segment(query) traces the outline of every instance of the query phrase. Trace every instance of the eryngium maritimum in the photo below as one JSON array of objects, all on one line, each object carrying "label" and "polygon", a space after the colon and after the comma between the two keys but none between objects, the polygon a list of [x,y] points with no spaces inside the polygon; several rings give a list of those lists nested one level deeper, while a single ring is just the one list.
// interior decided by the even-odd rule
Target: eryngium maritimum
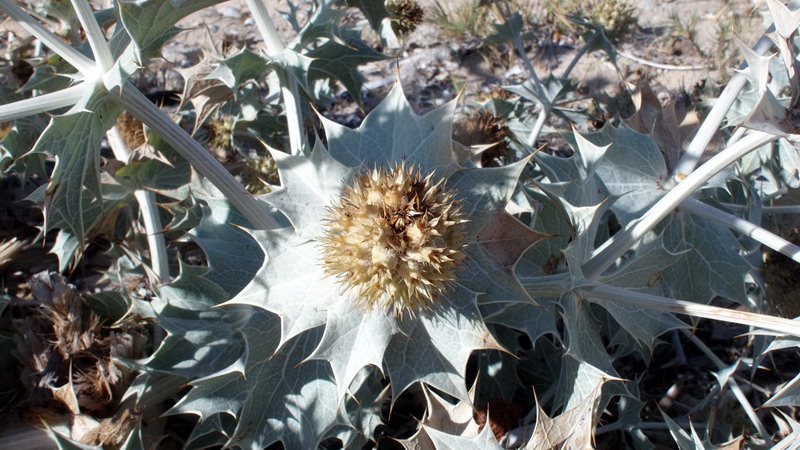
[{"label": "eryngium maritimum", "polygon": [[430,309],[438,296],[455,280],[455,273],[464,257],[465,221],[454,191],[446,189],[443,180],[434,181],[434,173],[423,176],[420,170],[402,163],[391,168],[380,167],[356,175],[353,182],[345,188],[340,198],[329,209],[324,236],[320,238],[323,248],[323,263],[328,274],[339,278],[345,290],[357,290],[357,303],[369,310],[380,308],[392,309],[396,316],[413,315],[417,309]]}]

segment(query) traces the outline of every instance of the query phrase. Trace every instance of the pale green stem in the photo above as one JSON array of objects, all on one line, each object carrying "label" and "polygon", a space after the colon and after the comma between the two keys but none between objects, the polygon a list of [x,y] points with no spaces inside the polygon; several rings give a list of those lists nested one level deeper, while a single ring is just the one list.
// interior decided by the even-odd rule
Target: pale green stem
[{"label": "pale green stem", "polygon": [[[681,158],[676,164],[668,184],[678,183],[680,177],[690,174],[698,164],[702,155],[712,138],[718,131],[721,123],[747,81],[746,76],[737,71],[728,83],[703,122]],[[754,47],[755,52],[762,55],[769,51],[773,45],[772,41],[766,36],[762,36]],[[800,0],[793,0],[786,5],[789,9],[793,10],[800,6]],[[776,28],[772,24],[764,34],[772,33]],[[744,69],[746,63],[739,67]]]},{"label": "pale green stem", "polygon": [[81,83],[59,91],[45,94],[30,98],[6,104],[0,105],[0,122],[8,121],[57,109],[75,105],[82,98],[93,90],[93,84],[88,82],[81,82]]},{"label": "pale green stem", "polygon": [[540,103],[541,108],[539,112],[535,123],[528,137],[527,142],[528,146],[535,147],[537,141],[551,108],[545,107],[544,103]]},{"label": "pale green stem", "polygon": [[738,217],[715,208],[711,206],[692,198],[687,198],[681,204],[681,208],[699,216],[706,218],[730,228],[755,240],[760,242],[764,245],[800,263],[800,247],[799,247],[767,230]]},{"label": "pale green stem", "polygon": [[278,228],[279,224],[253,196],[243,188],[218,161],[205,149],[201,146],[187,133],[156,107],[140,92],[130,85],[126,84],[119,86],[110,87],[111,98],[137,119],[152,129],[179,153],[201,174],[210,180],[243,215],[250,221],[253,227],[266,230]]},{"label": "pale green stem", "polygon": [[598,33],[594,33],[584,44],[576,53],[566,69],[563,72],[561,76],[562,79],[566,79],[570,74],[576,65],[579,60],[593,44],[597,38]]},{"label": "pale green stem", "polygon": [[[800,205],[782,205],[778,206],[762,206],[762,213],[767,214],[800,214]],[[747,209],[747,206],[741,205],[722,203],[721,205],[729,209],[737,211],[743,211]]]},{"label": "pale green stem", "polygon": [[[734,379],[730,376],[729,382],[731,390],[745,412],[751,421],[763,438],[767,439],[771,436],[761,421],[752,407],[741,389]],[[688,330],[682,329],[681,331],[692,343],[706,355],[719,370],[727,369],[727,365],[714,354],[704,343]]]},{"label": "pale green stem", "polygon": [[[170,277],[167,251],[155,195],[152,191],[140,189],[135,191],[134,195],[139,205],[150,251],[152,269],[160,283],[169,283]],[[130,159],[130,151],[119,131],[117,126],[113,126],[107,133],[110,145],[117,160],[128,163]]]},{"label": "pale green stem", "polygon": [[778,138],[778,136],[758,131],[754,131],[731,146],[723,150],[705,163],[662,197],[640,218],[625,230],[618,233],[596,250],[594,256],[584,264],[583,271],[588,280],[595,280],[610,266],[681,203],[717,173],[746,154]]},{"label": "pale green stem", "polygon": [[79,71],[88,79],[96,79],[100,78],[101,74],[97,69],[95,62],[90,59],[79,52],[43,26],[26,12],[10,0],[0,0],[0,9],[27,31],[46,45]]},{"label": "pale green stem", "polygon": [[570,288],[570,281],[569,274],[563,273],[536,277],[520,277],[519,281],[531,297],[559,297]]},{"label": "pale green stem", "polygon": [[93,11],[91,7],[86,0],[70,0],[86,34],[86,36],[98,65],[103,72],[107,72],[113,67],[114,59],[103,32],[95,18]]},{"label": "pale green stem", "polygon": [[678,314],[683,314],[696,317],[735,323],[794,336],[800,336],[800,322],[768,315],[728,309],[697,303],[658,296],[641,292],[636,292],[621,288],[598,283],[589,288],[579,288],[585,297],[597,303],[611,302],[621,304],[626,304]]},{"label": "pale green stem", "polygon": [[743,137],[748,129],[743,127],[738,127],[730,137],[726,143],[726,147],[732,145],[737,141]]},{"label": "pale green stem", "polygon": [[[297,82],[293,78],[281,76],[281,90],[284,102],[285,115],[287,116],[291,154],[296,155],[306,154],[307,146],[305,140],[302,112],[299,103],[300,99]],[[284,52],[285,48],[283,43],[269,15],[265,2],[261,0],[245,0],[264,40],[268,56],[277,56]]]}]

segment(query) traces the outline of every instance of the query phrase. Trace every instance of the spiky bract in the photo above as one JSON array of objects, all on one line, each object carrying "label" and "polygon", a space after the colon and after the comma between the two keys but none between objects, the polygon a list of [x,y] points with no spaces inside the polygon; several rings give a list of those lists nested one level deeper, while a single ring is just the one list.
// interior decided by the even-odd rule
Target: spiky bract
[{"label": "spiky bract", "polygon": [[332,207],[326,221],[326,233],[319,239],[323,246],[323,263],[328,274],[339,277],[346,290],[357,290],[357,303],[369,310],[380,308],[392,309],[398,318],[407,313],[413,316],[416,310],[433,308],[437,296],[444,292],[455,279],[455,273],[464,257],[462,250],[465,245],[465,221],[454,191],[446,188],[443,180],[435,181],[433,172],[424,176],[419,169],[401,163],[391,168],[378,167],[358,174]]}]

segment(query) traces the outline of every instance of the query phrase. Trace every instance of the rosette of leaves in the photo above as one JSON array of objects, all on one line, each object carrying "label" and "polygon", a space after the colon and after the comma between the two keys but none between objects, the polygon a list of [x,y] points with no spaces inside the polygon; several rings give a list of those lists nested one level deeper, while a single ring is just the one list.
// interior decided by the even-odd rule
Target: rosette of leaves
[{"label": "rosette of leaves", "polygon": [[[353,427],[357,418],[337,419],[337,409],[360,388],[365,366],[382,373],[389,381],[393,399],[414,383],[424,383],[469,402],[465,378],[468,357],[476,350],[501,348],[485,324],[480,307],[492,303],[534,304],[512,272],[522,253],[543,237],[504,211],[527,160],[497,168],[477,168],[466,161],[467,154],[457,154],[451,138],[455,101],[421,116],[414,113],[398,84],[356,130],[323,119],[328,148],[319,143],[308,158],[273,152],[282,187],[262,197],[283,214],[292,226],[268,231],[249,231],[267,255],[254,279],[227,304],[250,305],[265,310],[256,315],[269,318],[263,326],[249,325],[243,329],[247,350],[236,367],[193,382],[195,389],[176,406],[175,412],[195,412],[206,418],[213,412],[229,412],[239,421],[227,444],[261,448],[280,439],[287,448],[312,448],[338,426]],[[224,408],[208,409],[208,398],[229,401]],[[285,392],[273,383],[276,379],[294,386]],[[374,430],[361,427],[368,439]]]}]

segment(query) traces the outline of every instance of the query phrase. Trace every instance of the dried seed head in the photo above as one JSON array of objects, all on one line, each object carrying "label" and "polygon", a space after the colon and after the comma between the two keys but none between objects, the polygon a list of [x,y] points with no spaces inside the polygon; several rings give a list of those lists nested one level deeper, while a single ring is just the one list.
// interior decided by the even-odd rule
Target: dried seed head
[{"label": "dried seed head", "polygon": [[122,136],[129,149],[137,149],[146,143],[144,128],[142,123],[127,112],[123,112],[117,119],[117,125]]},{"label": "dried seed head", "polygon": [[340,199],[334,203],[326,220],[326,232],[320,240],[323,246],[323,263],[327,273],[338,277],[346,290],[357,290],[359,304],[367,309],[384,308],[392,309],[398,318],[406,313],[413,315],[417,309],[432,309],[436,298],[449,288],[464,257],[465,223],[460,203],[456,201],[454,190],[446,189],[443,180],[434,181],[432,173],[424,177],[419,170],[402,163],[390,169],[381,167],[356,175],[351,186],[346,187]]},{"label": "dried seed head", "polygon": [[503,119],[497,116],[490,111],[481,109],[456,122],[454,128],[454,139],[465,145],[480,145],[493,143],[496,144],[486,150],[481,155],[481,161],[482,167],[494,167],[503,165],[509,154],[509,141],[511,134],[509,127]]},{"label": "dried seed head", "polygon": [[397,35],[402,36],[408,35],[416,29],[419,24],[421,24],[424,16],[424,11],[416,1],[410,0],[402,0],[387,4],[387,9],[396,16],[391,20],[391,25],[393,30]]},{"label": "dried seed head", "polygon": [[267,155],[250,158],[246,161],[242,175],[244,187],[251,193],[258,195],[265,194],[271,192],[270,185],[278,185],[280,182],[276,164],[272,156]]},{"label": "dried seed head", "polygon": [[587,10],[585,14],[590,22],[603,28],[607,36],[614,42],[622,41],[633,32],[637,24],[638,20],[635,14],[635,7],[626,0],[596,0],[586,5]]},{"label": "dried seed head", "polygon": [[233,156],[233,146],[232,142],[233,130],[235,124],[232,116],[227,115],[217,118],[211,118],[205,126],[208,136],[208,147],[217,158],[222,161],[227,161]]}]

